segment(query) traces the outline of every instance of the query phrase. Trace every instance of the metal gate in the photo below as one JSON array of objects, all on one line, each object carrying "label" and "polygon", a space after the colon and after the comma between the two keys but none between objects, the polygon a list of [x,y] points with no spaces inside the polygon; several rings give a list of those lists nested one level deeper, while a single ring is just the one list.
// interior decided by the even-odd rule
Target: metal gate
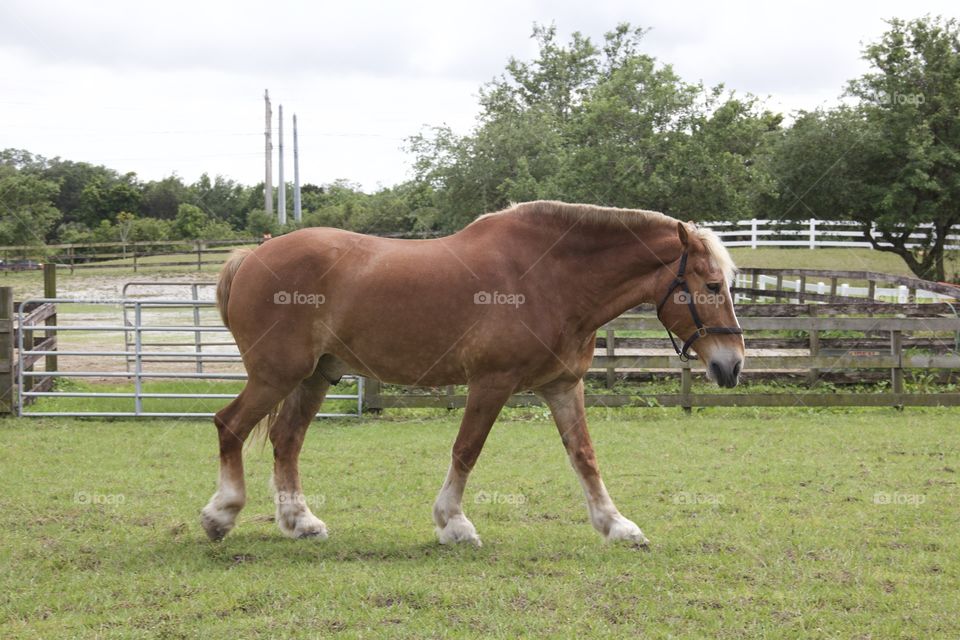
[{"label": "metal gate", "polygon": [[[186,418],[210,417],[239,391],[233,388],[211,391],[202,383],[238,386],[246,377],[239,352],[228,330],[221,323],[213,301],[197,299],[195,287],[191,299],[141,299],[37,298],[25,300],[17,306],[18,327],[17,347],[21,356],[57,356],[56,371],[18,371],[18,416],[155,417]],[[342,382],[355,385],[355,393],[328,394],[327,400],[343,408],[339,412],[321,413],[317,417],[359,416],[362,412],[363,378],[345,376]],[[57,325],[26,324],[29,304],[51,302],[58,305]],[[112,324],[105,324],[99,319],[70,322],[69,304],[104,308],[118,319]],[[44,350],[23,341],[32,330],[57,333],[58,349]],[[50,376],[55,383],[50,391],[27,391],[30,377]],[[177,406],[163,411],[157,406],[172,403]],[[166,385],[180,388],[151,388]],[[36,400],[28,406],[27,399]]]}]

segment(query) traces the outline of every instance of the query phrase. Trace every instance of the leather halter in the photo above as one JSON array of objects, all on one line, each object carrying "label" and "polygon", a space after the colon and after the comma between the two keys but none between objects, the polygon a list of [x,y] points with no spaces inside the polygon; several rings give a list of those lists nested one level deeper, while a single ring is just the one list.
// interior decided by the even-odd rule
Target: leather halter
[{"label": "leather halter", "polygon": [[738,335],[744,333],[740,327],[707,327],[703,324],[697,311],[693,296],[685,277],[685,271],[689,252],[684,251],[680,259],[678,271],[676,276],[656,309],[658,318],[663,323],[661,316],[661,309],[677,288],[681,288],[686,294],[687,305],[697,330],[680,347],[671,330],[667,329],[668,336],[677,354],[683,362],[698,357],[695,355],[691,355],[687,352],[697,339],[712,334]]}]

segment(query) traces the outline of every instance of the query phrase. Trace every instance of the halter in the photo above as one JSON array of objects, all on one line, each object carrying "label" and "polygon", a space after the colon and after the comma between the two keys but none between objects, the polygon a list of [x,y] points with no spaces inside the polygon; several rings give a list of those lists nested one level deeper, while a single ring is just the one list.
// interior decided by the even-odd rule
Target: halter
[{"label": "halter", "polygon": [[684,251],[680,259],[678,271],[676,276],[656,309],[658,318],[663,322],[660,317],[662,308],[674,291],[679,287],[686,293],[688,308],[697,329],[680,347],[671,330],[667,329],[668,336],[677,354],[683,362],[698,357],[695,355],[691,355],[687,352],[697,339],[712,334],[740,335],[744,331],[739,327],[708,327],[704,326],[697,312],[692,294],[685,278],[685,271],[689,252]]}]

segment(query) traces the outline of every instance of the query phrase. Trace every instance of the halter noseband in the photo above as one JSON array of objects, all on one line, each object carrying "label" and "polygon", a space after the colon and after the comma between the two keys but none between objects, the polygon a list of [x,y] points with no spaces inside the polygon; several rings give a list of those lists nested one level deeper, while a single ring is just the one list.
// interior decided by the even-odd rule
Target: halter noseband
[{"label": "halter noseband", "polygon": [[683,362],[698,357],[695,355],[691,355],[687,352],[697,339],[712,334],[722,334],[739,335],[743,333],[741,327],[708,327],[704,326],[697,311],[693,296],[685,278],[685,271],[689,252],[684,251],[680,259],[678,271],[676,276],[656,309],[658,318],[662,323],[661,310],[674,291],[679,287],[686,293],[686,298],[689,311],[696,326],[696,331],[680,347],[671,330],[667,329],[668,336],[677,354]]}]

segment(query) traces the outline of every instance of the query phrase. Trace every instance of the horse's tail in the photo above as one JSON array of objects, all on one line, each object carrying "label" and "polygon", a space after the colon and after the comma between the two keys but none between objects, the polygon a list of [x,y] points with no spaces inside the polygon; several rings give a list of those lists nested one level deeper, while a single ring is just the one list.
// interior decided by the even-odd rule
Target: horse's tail
[{"label": "horse's tail", "polygon": [[218,283],[216,291],[216,301],[219,312],[224,325],[229,328],[227,313],[227,308],[231,286],[235,275],[242,262],[253,250],[245,248],[238,248],[233,251],[221,269]]}]

